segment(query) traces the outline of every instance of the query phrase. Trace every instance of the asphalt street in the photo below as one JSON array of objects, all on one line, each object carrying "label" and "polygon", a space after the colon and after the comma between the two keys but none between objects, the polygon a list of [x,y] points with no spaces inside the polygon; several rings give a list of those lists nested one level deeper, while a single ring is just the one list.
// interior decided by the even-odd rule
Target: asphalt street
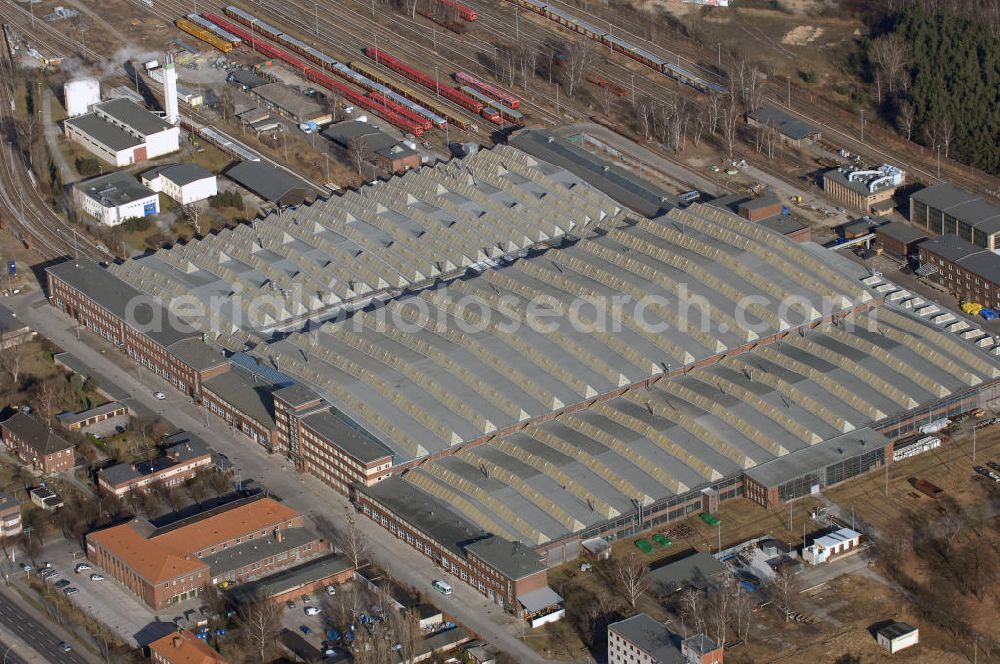
[{"label": "asphalt street", "polygon": [[[89,664],[89,661],[72,651],[66,654],[58,645],[63,640],[57,636],[38,620],[34,618],[16,604],[9,593],[3,592],[0,596],[0,622],[5,630],[11,632],[48,662],[55,664]],[[11,651],[5,660],[9,663],[15,661],[26,662],[21,659],[16,660],[12,659],[15,653]]]},{"label": "asphalt street", "polygon": [[[130,405],[140,406],[161,416],[174,426],[202,437],[218,452],[225,454],[234,464],[242,481],[252,479],[281,498],[290,506],[313,519],[314,527],[321,536],[336,541],[332,528],[343,527],[347,518],[353,518],[354,509],[347,499],[310,475],[299,474],[288,468],[282,457],[271,455],[247,438],[233,431],[220,419],[194,404],[166,382],[149,372],[123,368],[118,364],[124,356],[110,357],[118,352],[83,330],[79,340],[74,322],[46,303],[41,293],[35,292],[7,301],[21,319],[92,369],[95,380],[112,384],[132,394]],[[466,584],[451,579],[455,594],[447,597],[433,592],[433,603],[485,639],[512,655],[516,661],[535,664],[547,661],[519,639],[520,623]],[[416,551],[364,516],[358,515],[356,522],[368,545],[370,558],[402,583],[426,590],[436,578],[451,578],[429,559]],[[166,400],[157,400],[152,396],[155,391],[165,392]]]}]

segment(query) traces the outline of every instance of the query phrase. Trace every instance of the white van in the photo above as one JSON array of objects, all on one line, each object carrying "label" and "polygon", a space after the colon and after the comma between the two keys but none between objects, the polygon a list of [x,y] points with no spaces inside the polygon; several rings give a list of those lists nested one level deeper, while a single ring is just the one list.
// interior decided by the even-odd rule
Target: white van
[{"label": "white van", "polygon": [[453,592],[453,588],[448,583],[439,580],[435,580],[432,584],[433,587],[444,595],[451,595]]}]

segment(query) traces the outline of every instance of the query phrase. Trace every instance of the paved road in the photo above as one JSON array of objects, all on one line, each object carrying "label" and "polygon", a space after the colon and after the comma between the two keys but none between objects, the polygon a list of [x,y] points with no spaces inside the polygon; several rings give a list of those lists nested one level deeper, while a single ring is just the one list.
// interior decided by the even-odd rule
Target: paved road
[{"label": "paved road", "polygon": [[42,115],[44,136],[50,153],[59,169],[62,182],[67,184],[75,181],[77,177],[75,170],[69,165],[59,145],[58,126],[52,122],[52,91],[46,86],[43,91],[42,110]]},{"label": "paved road", "polygon": [[[76,652],[65,653],[58,645],[63,640],[69,641],[68,637],[59,637],[47,628],[45,624],[31,615],[29,611],[18,605],[22,600],[11,591],[4,589],[0,591],[0,624],[41,657],[42,661],[54,664],[90,664],[92,660]],[[30,654],[22,651],[21,655],[26,658],[33,659]]]},{"label": "paved road", "polygon": [[[271,455],[247,438],[235,433],[220,419],[210,415],[150,372],[142,372],[141,382],[135,370],[125,370],[110,357],[115,351],[107,346],[107,355],[88,345],[88,333],[84,331],[79,341],[72,321],[51,306],[38,304],[43,298],[38,292],[7,301],[22,320],[92,368],[97,381],[113,384],[133,394],[132,402],[162,416],[173,425],[203,437],[215,450],[228,456],[237,469],[242,480],[253,479],[283,499],[292,507],[314,519],[317,531],[326,538],[334,540],[333,528],[342,526],[353,508],[348,500],[313,477],[285,469],[283,458]],[[445,597],[435,593],[433,601],[440,609],[454,616],[473,631],[512,655],[517,662],[538,663],[546,661],[518,638],[520,622],[507,615],[468,585],[451,579],[455,591],[453,596]],[[356,520],[369,545],[371,558],[401,582],[426,590],[434,579],[451,578],[429,559],[420,554],[365,517],[361,516]],[[153,398],[152,392],[160,390],[168,396],[163,402]],[[90,335],[91,344],[97,338]]]}]

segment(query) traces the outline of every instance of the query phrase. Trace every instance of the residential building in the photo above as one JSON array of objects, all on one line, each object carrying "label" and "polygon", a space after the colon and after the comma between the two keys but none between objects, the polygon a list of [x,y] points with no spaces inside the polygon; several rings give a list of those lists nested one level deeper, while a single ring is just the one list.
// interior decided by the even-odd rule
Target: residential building
[{"label": "residential building", "polygon": [[85,432],[96,425],[112,420],[118,420],[124,424],[128,421],[130,412],[127,406],[118,402],[109,402],[81,412],[70,412],[59,414],[57,419],[62,427],[70,431],[78,431]]},{"label": "residential building", "polygon": [[803,559],[810,564],[815,565],[826,563],[836,556],[858,550],[861,534],[849,528],[840,528],[814,540],[813,543],[803,549]]},{"label": "residential building", "polygon": [[220,654],[209,646],[206,641],[198,638],[188,630],[178,630],[149,643],[150,660],[156,664],[228,664],[228,660],[224,659]]},{"label": "residential building", "polygon": [[907,623],[894,621],[877,630],[876,637],[878,645],[891,654],[893,654],[901,650],[917,644],[919,640],[919,629]]},{"label": "residential building", "polygon": [[179,128],[171,125],[158,115],[147,110],[131,99],[117,98],[93,105],[91,112],[66,120],[64,126],[67,138],[75,141],[100,158],[118,167],[124,167],[179,150]]},{"label": "residential building", "polygon": [[797,148],[804,147],[819,142],[821,138],[820,130],[776,108],[768,106],[764,106],[747,114],[746,119],[748,125],[753,128],[772,129],[777,131],[782,142]]},{"label": "residential building", "polygon": [[8,348],[19,345],[36,337],[36,332],[17,318],[16,314],[6,307],[0,304],[0,349]]},{"label": "residential building", "polygon": [[355,145],[354,141],[363,141],[362,145],[366,160],[374,162],[385,171],[392,173],[400,173],[410,169],[419,168],[421,164],[419,152],[411,145],[396,139],[383,132],[371,123],[349,120],[330,125],[321,134],[335,143],[349,153]]},{"label": "residential building", "polygon": [[148,217],[156,214],[160,211],[158,194],[142,184],[126,172],[118,171],[86,180],[73,185],[73,200],[84,213],[93,217],[106,226],[116,226],[130,219]]},{"label": "residential building", "polygon": [[229,370],[229,366],[222,354],[205,343],[200,333],[160,304],[158,300],[134,288],[91,260],[80,258],[47,267],[49,302],[84,326],[122,350],[140,367],[159,375],[195,401],[199,399],[202,381]]},{"label": "residential building", "polygon": [[916,226],[923,228],[935,235],[956,235],[978,247],[995,251],[1000,250],[1000,206],[989,202],[978,196],[960,189],[948,183],[942,183],[916,191],[910,197],[910,222]]},{"label": "residential building", "polygon": [[188,480],[211,469],[214,465],[211,449],[202,441],[196,438],[189,438],[184,441],[167,447],[163,454],[147,461],[117,464],[99,471],[97,477],[98,487],[101,493],[106,495],[111,494],[121,498],[134,491],[147,492],[158,486],[165,486],[169,488],[178,488]]},{"label": "residential building", "polygon": [[86,552],[89,559],[152,608],[157,610],[199,595],[205,586],[225,581],[243,583],[329,553],[330,545],[306,529],[302,515],[272,498],[256,496],[228,504],[159,529],[140,519],[90,533],[86,537]]},{"label": "residential building", "polygon": [[49,426],[37,419],[22,412],[18,412],[0,424],[0,431],[5,447],[17,456],[24,463],[30,465],[32,469],[45,475],[71,470],[75,465],[73,444],[63,439],[51,430]]},{"label": "residential building", "polygon": [[205,169],[194,164],[182,163],[157,167],[143,173],[140,177],[143,184],[155,192],[160,192],[182,205],[186,205],[215,196],[218,192],[216,175]]},{"label": "residential building", "polygon": [[563,618],[562,598],[547,585],[547,569],[539,554],[523,544],[486,532],[454,511],[450,506],[396,476],[369,487],[358,487],[355,496],[360,511],[439,565],[454,579],[460,579],[509,612],[523,617],[535,626]]},{"label": "residential building", "polygon": [[703,634],[696,634],[686,638],[671,632],[664,624],[660,623],[644,612],[623,620],[608,625],[608,647],[607,660],[608,664],[724,664],[724,647]]},{"label": "residential building", "polygon": [[898,260],[904,260],[918,255],[918,245],[927,239],[928,235],[917,227],[906,223],[896,222],[889,222],[875,227],[875,249]]},{"label": "residential building", "polygon": [[876,169],[857,169],[843,168],[831,169],[823,174],[822,183],[824,191],[840,203],[862,210],[866,214],[881,216],[889,214],[895,206],[894,199],[895,192],[905,183],[905,172],[897,167],[888,164],[884,164]]},{"label": "residential building", "polygon": [[7,537],[12,537],[22,532],[21,516],[21,507],[17,500],[11,495],[4,492],[0,492],[0,538]]},{"label": "residential building", "polygon": [[963,298],[1000,311],[1000,256],[990,250],[981,248],[955,235],[946,235],[927,240],[918,246],[920,266],[916,273],[937,282],[957,298]]}]

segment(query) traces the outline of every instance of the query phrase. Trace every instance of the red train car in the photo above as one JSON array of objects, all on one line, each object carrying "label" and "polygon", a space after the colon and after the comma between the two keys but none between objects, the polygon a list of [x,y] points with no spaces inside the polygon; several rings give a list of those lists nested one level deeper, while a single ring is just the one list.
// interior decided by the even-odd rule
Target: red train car
[{"label": "red train car", "polygon": [[402,61],[388,54],[383,50],[372,47],[366,47],[363,51],[367,57],[384,66],[419,84],[425,88],[458,105],[475,113],[479,113],[484,107],[483,103],[447,85],[442,85],[429,76],[414,69]]},{"label": "red train car", "polygon": [[501,125],[503,124],[503,119],[500,114],[497,110],[491,107],[484,107],[481,112],[481,116],[487,119],[496,124]]},{"label": "red train car", "polygon": [[475,21],[478,17],[477,12],[472,8],[460,3],[455,0],[435,0],[445,6],[457,8],[458,10],[459,17],[467,21]]},{"label": "red train car", "polygon": [[520,106],[520,100],[512,95],[469,74],[463,72],[459,72],[455,74],[456,79],[462,83],[478,90],[484,94],[500,102],[509,108],[517,110]]}]

